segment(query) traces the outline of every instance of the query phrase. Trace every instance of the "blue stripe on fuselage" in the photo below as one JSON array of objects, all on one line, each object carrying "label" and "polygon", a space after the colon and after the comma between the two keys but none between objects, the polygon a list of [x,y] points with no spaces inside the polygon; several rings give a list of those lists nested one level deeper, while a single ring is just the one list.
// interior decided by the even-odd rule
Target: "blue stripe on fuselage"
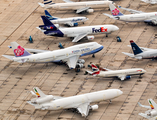
[{"label": "blue stripe on fuselage", "polygon": [[85,53],[82,54],[81,57],[84,56],[96,53],[100,51],[105,47],[102,46],[89,52]]}]

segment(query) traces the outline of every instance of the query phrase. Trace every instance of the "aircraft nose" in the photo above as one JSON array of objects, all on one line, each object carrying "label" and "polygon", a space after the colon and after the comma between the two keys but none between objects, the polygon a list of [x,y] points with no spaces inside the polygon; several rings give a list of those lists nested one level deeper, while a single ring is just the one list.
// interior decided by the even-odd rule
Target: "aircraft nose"
[{"label": "aircraft nose", "polygon": [[146,70],[143,69],[142,71],[145,73],[146,73]]},{"label": "aircraft nose", "polygon": [[119,96],[123,94],[123,93],[120,89],[118,92]]},{"label": "aircraft nose", "polygon": [[113,31],[116,31],[120,29],[116,26],[114,26]]}]

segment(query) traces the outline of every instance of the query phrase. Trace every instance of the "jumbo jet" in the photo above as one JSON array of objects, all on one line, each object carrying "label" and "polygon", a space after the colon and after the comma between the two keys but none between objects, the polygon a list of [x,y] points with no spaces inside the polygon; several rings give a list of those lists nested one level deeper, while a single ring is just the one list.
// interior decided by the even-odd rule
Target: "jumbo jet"
[{"label": "jumbo jet", "polygon": [[79,2],[75,2],[68,0],[62,0],[66,2],[67,3],[54,3],[50,0],[44,0],[44,2],[43,0],[44,4],[42,3],[38,3],[40,6],[45,8],[46,9],[51,8],[55,10],[64,10],[62,11],[69,10],[73,10],[77,12],[75,13],[83,13],[81,12],[93,13],[94,11],[94,9],[102,9],[100,8],[105,9],[103,8],[108,7],[109,4],[113,4],[113,2],[111,1],[106,0],[104,1],[89,1]]},{"label": "jumbo jet", "polygon": [[140,0],[146,3],[153,4],[157,4],[157,0]]},{"label": "jumbo jet", "polygon": [[46,9],[45,11],[45,16],[54,24],[62,24],[72,27],[74,26],[78,26],[79,25],[77,24],[82,22],[84,25],[84,21],[85,22],[89,19],[85,17],[74,17],[64,18],[60,18],[52,16],[51,15]]},{"label": "jumbo jet", "polygon": [[43,21],[44,25],[41,25],[38,27],[37,28],[42,31],[45,35],[59,37],[73,37],[75,38],[71,41],[73,42],[77,42],[86,37],[87,37],[88,40],[93,40],[94,38],[94,36],[89,36],[87,35],[96,34],[106,34],[106,36],[107,38],[109,33],[110,34],[115,31],[119,30],[119,28],[117,26],[113,25],[103,25],[87,26],[79,27],[75,28],[77,27],[65,28],[60,28],[59,25],[56,25],[49,21],[45,16],[41,16],[41,17]]},{"label": "jumbo jet", "polygon": [[88,74],[99,77],[108,77],[106,78],[111,77],[116,77],[120,79],[122,81],[128,79],[132,78],[131,77],[131,75],[140,75],[140,78],[146,71],[144,69],[138,68],[127,69],[119,70],[112,70],[104,68],[98,68],[93,62],[91,65],[92,71],[88,71],[87,69],[86,73],[90,73]]},{"label": "jumbo jet", "polygon": [[134,54],[123,52],[122,53],[130,57],[137,59],[156,59],[157,57],[157,49],[153,49],[141,47],[138,47],[134,41],[132,39],[130,42],[131,46],[129,45],[127,46],[132,47],[133,52]]},{"label": "jumbo jet", "polygon": [[69,109],[76,109],[83,117],[87,117],[89,113],[90,110],[94,110],[98,109],[98,105],[97,104],[93,105],[90,105],[90,103],[103,101],[106,100],[110,100],[115,98],[123,94],[123,92],[121,90],[117,89],[111,89],[94,92],[84,94],[68,97],[62,97],[50,95],[46,95],[37,87],[34,88],[34,93],[32,90],[31,93],[37,97],[28,101],[27,102],[35,107],[35,109],[48,110],[52,110]]},{"label": "jumbo jet", "polygon": [[150,106],[143,105],[138,102],[139,106],[142,107],[149,109],[149,110],[144,113],[139,113],[139,115],[145,118],[151,120],[149,119],[156,120],[157,118],[157,105],[152,99],[148,99],[148,102]]},{"label": "jumbo jet", "polygon": [[[75,68],[77,64],[80,68],[82,68],[85,61],[78,58],[80,57],[92,54],[94,54],[102,50],[103,48],[104,47],[96,42],[92,42],[83,44],[76,45],[63,49],[51,51],[47,50],[28,49],[25,49],[19,45],[19,44],[15,42],[11,42],[11,47],[13,51],[15,56],[5,55],[1,55],[11,60],[21,63],[29,62],[32,63],[46,63],[50,62],[61,63],[66,63],[69,67],[71,69]],[[28,51],[35,53],[39,53],[37,54],[30,54]]]},{"label": "jumbo jet", "polygon": [[123,15],[113,4],[109,4],[109,5],[112,15],[111,15],[104,13],[104,15],[105,15],[113,19],[114,19],[127,22],[140,22],[142,21],[151,25],[152,23],[152,25],[156,25],[157,23],[157,12],[152,12],[146,13],[141,11],[131,10],[133,9],[124,8],[120,6],[118,7],[120,8],[128,11],[132,13],[135,13],[133,14]]}]

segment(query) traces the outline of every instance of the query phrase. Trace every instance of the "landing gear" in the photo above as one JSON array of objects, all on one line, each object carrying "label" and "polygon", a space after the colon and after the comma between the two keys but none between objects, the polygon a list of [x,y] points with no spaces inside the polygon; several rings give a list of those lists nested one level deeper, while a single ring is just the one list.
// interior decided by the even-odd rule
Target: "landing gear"
[{"label": "landing gear", "polygon": [[46,63],[46,67],[48,67],[48,63]]},{"label": "landing gear", "polygon": [[95,58],[95,55],[93,53],[92,57]]},{"label": "landing gear", "polygon": [[106,37],[108,37],[108,34],[106,34]]},{"label": "landing gear", "polygon": [[109,103],[112,103],[111,99],[110,98]]},{"label": "landing gear", "polygon": [[139,78],[142,78],[142,74],[140,74]]},{"label": "landing gear", "polygon": [[84,22],[83,23],[84,25]]}]

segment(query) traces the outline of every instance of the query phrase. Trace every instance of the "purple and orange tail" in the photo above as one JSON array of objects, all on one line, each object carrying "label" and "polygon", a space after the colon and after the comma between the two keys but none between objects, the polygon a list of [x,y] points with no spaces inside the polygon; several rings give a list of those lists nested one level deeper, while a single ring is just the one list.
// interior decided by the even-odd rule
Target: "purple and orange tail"
[{"label": "purple and orange tail", "polygon": [[14,53],[15,57],[22,57],[30,55],[32,55],[22,47],[16,42],[12,42],[10,43]]}]

